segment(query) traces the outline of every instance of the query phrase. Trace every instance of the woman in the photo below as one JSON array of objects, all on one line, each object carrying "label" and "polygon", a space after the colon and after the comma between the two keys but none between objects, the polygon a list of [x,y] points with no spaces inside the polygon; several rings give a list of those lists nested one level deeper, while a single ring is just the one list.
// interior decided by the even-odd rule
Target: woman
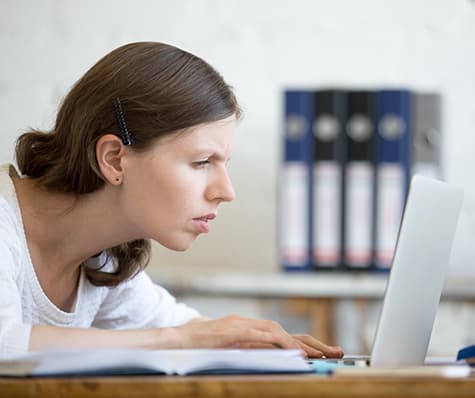
[{"label": "woman", "polygon": [[233,201],[235,194],[225,166],[231,155],[234,131],[240,110],[232,91],[215,70],[200,58],[172,46],[160,43],[144,42],[129,44],[112,51],[91,68],[73,87],[62,103],[53,130],[49,132],[29,131],[18,138],[16,150],[18,173],[12,165],[3,166],[0,176],[0,352],[40,351],[47,347],[89,348],[96,347],[196,348],[213,347],[264,347],[301,348],[309,356],[340,357],[342,353],[340,347],[330,347],[307,335],[290,336],[277,323],[234,316],[213,320],[201,317],[195,310],[178,303],[168,292],[152,283],[143,270],[150,256],[150,238],[173,250],[186,250],[198,235],[209,231],[209,224],[216,216],[219,203]]}]

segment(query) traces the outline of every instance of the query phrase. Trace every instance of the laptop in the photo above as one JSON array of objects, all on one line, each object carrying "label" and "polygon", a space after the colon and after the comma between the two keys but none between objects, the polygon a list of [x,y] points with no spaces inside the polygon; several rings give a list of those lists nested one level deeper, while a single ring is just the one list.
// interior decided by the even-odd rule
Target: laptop
[{"label": "laptop", "polygon": [[[412,178],[403,215],[380,316],[373,343],[371,354],[369,358],[369,365],[373,367],[402,367],[423,365],[425,359],[449,261],[452,245],[463,200],[463,191],[446,183],[417,175]],[[343,357],[344,363],[349,363],[352,359],[361,361],[362,357]]]}]

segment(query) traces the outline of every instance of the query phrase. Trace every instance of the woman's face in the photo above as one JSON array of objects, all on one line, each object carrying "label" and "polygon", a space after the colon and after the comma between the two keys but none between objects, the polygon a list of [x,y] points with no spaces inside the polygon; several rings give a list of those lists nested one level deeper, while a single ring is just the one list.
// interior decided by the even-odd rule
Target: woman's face
[{"label": "woman's face", "polygon": [[172,250],[186,250],[199,234],[208,232],[210,228],[210,221],[216,217],[218,205],[222,202],[228,202],[234,199],[235,193],[225,165],[231,156],[236,120],[234,115],[223,120],[197,126],[184,133],[162,137],[151,149],[141,153],[131,151],[123,158],[124,176],[120,196],[120,204],[126,223],[139,237],[152,239]]}]

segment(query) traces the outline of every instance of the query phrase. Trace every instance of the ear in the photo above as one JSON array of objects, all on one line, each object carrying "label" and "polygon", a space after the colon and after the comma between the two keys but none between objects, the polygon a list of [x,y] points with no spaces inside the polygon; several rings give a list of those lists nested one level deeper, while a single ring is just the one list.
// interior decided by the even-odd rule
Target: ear
[{"label": "ear", "polygon": [[106,181],[115,186],[121,185],[123,180],[123,175],[122,160],[126,150],[120,138],[112,134],[108,134],[100,137],[96,144],[96,157],[99,168]]}]

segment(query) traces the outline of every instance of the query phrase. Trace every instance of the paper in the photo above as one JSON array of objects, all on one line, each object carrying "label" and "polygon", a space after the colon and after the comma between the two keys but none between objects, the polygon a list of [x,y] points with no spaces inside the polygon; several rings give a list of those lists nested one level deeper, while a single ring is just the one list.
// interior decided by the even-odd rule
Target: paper
[{"label": "paper", "polygon": [[170,350],[110,349],[108,350],[55,350],[28,356],[0,358],[0,375],[9,376],[24,376],[28,375],[37,376],[90,374],[98,375],[105,374],[134,374],[155,373],[184,375],[194,373],[276,373],[311,372],[312,368],[299,350],[272,349],[266,350],[195,349],[185,350]]}]

